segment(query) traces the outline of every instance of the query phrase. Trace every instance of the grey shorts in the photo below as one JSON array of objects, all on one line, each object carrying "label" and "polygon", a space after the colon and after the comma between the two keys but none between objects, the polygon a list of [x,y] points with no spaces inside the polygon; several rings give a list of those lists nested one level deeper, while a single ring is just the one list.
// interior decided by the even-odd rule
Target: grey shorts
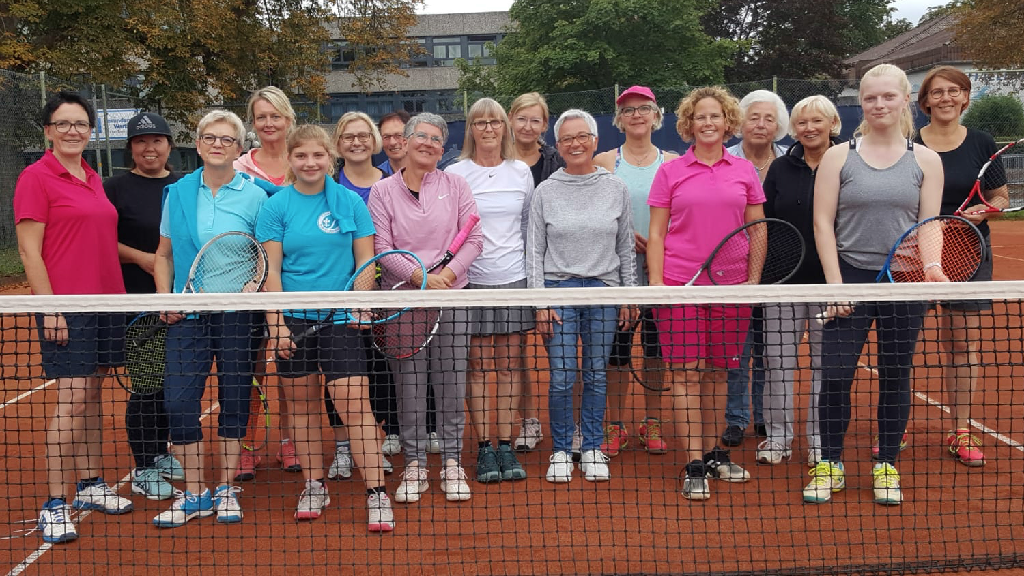
[{"label": "grey shorts", "polygon": [[[476,336],[482,336],[521,333],[533,329],[535,322],[535,310],[529,307],[495,306],[491,307],[475,307],[469,308],[469,321],[470,334]],[[471,283],[467,284],[466,289],[519,289],[527,287],[527,282],[525,278],[515,282],[498,285],[484,285]]]}]

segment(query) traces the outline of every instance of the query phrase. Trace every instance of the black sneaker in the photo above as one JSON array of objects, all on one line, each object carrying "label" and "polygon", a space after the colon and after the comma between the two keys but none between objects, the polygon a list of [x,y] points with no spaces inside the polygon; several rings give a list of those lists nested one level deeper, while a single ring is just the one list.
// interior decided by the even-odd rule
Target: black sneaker
[{"label": "black sneaker", "polygon": [[710,496],[710,491],[707,479],[707,475],[705,463],[699,460],[695,460],[685,466],[684,472],[685,476],[683,483],[681,492],[684,497],[691,500],[707,500]]},{"label": "black sneaker", "polygon": [[499,466],[497,454],[493,446],[487,446],[479,450],[476,468],[477,481],[483,483],[499,482],[503,479]]},{"label": "black sneaker", "polygon": [[513,480],[520,480],[526,478],[526,472],[516,457],[510,445],[499,445],[498,450],[498,459],[501,476],[502,481]]},{"label": "black sneaker", "polygon": [[729,451],[716,447],[704,455],[704,462],[707,472],[708,478],[716,478],[728,482],[747,482],[750,478],[749,473],[736,463],[732,463],[729,455]]},{"label": "black sneaker", "polygon": [[722,442],[725,446],[732,447],[738,446],[742,443],[744,435],[744,430],[740,427],[736,425],[728,425],[721,437]]},{"label": "black sneaker", "polygon": [[767,438],[767,434],[766,425],[763,423],[754,423],[754,431],[756,436],[764,438]]}]

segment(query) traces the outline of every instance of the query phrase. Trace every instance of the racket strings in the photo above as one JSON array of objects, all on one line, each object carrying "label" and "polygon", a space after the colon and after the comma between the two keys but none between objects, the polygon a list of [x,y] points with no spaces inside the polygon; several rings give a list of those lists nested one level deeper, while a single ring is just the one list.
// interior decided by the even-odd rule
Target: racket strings
[{"label": "racket strings", "polygon": [[261,247],[251,237],[241,234],[224,236],[204,247],[194,266],[192,277],[193,292],[222,293],[254,292],[260,289],[266,276],[267,267],[266,258]]},{"label": "racket strings", "polygon": [[753,223],[735,232],[723,242],[712,257],[707,267],[707,273],[714,284],[737,284],[749,281],[752,273],[760,284],[773,284],[785,281],[797,271],[804,258],[805,243],[799,231],[792,225],[784,221],[773,219],[766,219]]},{"label": "racket strings", "polygon": [[125,371],[130,381],[131,391],[139,393],[152,393],[163,387],[166,366],[165,362],[166,354],[165,346],[166,326],[161,323],[157,315],[146,315],[131,323],[126,329],[125,348]]},{"label": "racket strings", "polygon": [[888,270],[896,282],[926,282],[927,270],[937,265],[941,266],[942,271],[950,281],[961,282],[969,280],[976,272],[984,257],[985,246],[984,241],[977,229],[967,221],[953,217],[939,217],[917,226],[900,244],[894,251]]}]

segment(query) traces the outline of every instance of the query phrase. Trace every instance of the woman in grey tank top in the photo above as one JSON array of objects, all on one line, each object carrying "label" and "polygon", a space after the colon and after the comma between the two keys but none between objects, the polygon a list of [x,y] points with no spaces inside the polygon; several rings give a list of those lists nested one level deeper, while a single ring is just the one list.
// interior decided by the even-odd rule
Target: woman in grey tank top
[{"label": "woman in grey tank top", "polygon": [[[660,150],[652,141],[652,132],[662,127],[663,115],[652,91],[644,86],[632,86],[621,93],[616,100],[617,108],[612,124],[625,134],[625,143],[620,147],[598,154],[594,159],[595,164],[613,173],[625,182],[629,190],[632,210],[635,240],[637,278],[641,286],[648,285],[645,260],[650,214],[647,202],[654,176],[661,164],[679,156],[673,152]],[[660,378],[662,371],[657,331],[650,308],[644,308],[639,324],[617,330],[607,370],[607,405],[605,439],[600,448],[606,455],[614,456],[628,446],[629,435],[625,423],[625,398],[631,383],[630,368],[633,334],[640,327],[643,346],[643,366],[648,379]],[[644,388],[645,406],[646,410],[644,420],[637,425],[638,441],[650,454],[666,454],[668,447],[661,433],[662,393]]]},{"label": "woman in grey tank top", "polygon": [[[912,143],[913,124],[910,106],[911,87],[902,69],[883,63],[866,72],[859,88],[864,119],[857,131],[861,136],[848,144],[831,147],[821,160],[815,185],[814,208],[815,242],[828,284],[874,282],[888,252],[903,232],[917,222],[938,215],[943,183],[942,165],[937,153]],[[843,443],[851,412],[851,390],[863,346],[874,323],[877,344],[878,400],[878,463],[872,468],[874,499],[878,504],[895,505],[902,503],[901,481],[895,465],[910,412],[913,355],[925,308],[924,303],[830,303],[822,336],[821,365],[821,391],[819,406],[822,458],[812,472],[813,479],[802,492],[805,502],[823,503],[845,487],[845,470],[842,463]],[[925,271],[929,281],[945,281],[940,265]]]}]

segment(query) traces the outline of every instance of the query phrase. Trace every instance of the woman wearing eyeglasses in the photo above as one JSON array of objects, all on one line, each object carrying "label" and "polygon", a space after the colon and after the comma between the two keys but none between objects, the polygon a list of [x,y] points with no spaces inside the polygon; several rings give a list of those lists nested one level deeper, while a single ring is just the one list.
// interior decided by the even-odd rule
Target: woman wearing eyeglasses
[{"label": "woman wearing eyeglasses", "polygon": [[[487,97],[474,102],[467,116],[467,127],[461,160],[445,170],[464,177],[472,190],[481,218],[481,228],[484,240],[483,251],[469,269],[469,289],[520,289],[526,287],[524,248],[530,201],[534,190],[533,179],[528,166],[514,157],[512,135],[507,116],[499,103]],[[479,445],[476,472],[477,481],[485,483],[525,479],[526,473],[513,452],[512,443],[513,419],[522,391],[522,360],[525,354],[525,332],[534,327],[533,311],[518,307],[499,306],[491,308],[470,308],[469,411]],[[490,374],[495,376],[497,447],[492,445],[490,439],[492,417],[488,397]]]},{"label": "woman wearing eyeglasses", "polygon": [[[562,113],[555,126],[559,151],[568,164],[538,187],[531,202],[527,242],[527,279],[530,288],[636,286],[635,245],[629,191],[624,183],[605,169],[594,166],[594,152],[597,147],[597,125],[592,116],[582,110],[572,109]],[[550,368],[549,409],[554,447],[546,477],[551,483],[566,483],[572,480],[573,462],[571,454],[573,430],[572,393],[577,371],[577,344],[582,341],[581,470],[586,480],[594,482],[610,480],[607,457],[600,449],[606,400],[606,366],[616,330],[629,326],[636,320],[636,308],[631,306],[558,306],[536,310],[537,330],[546,343]]]},{"label": "woman wearing eyeglasses", "polygon": [[[236,311],[198,314],[164,313],[164,318],[169,324],[166,340],[165,406],[169,417],[171,443],[176,445],[184,467],[185,491],[179,493],[170,509],[154,517],[156,527],[179,527],[193,519],[217,514],[218,523],[239,523],[243,516],[232,479],[240,459],[241,441],[246,432],[255,363],[264,325],[256,313]],[[157,293],[182,293],[192,263],[201,247],[219,233],[236,231],[254,234],[258,211],[267,199],[267,193],[233,168],[233,162],[238,158],[246,129],[235,113],[214,109],[199,120],[196,147],[204,166],[166,188],[154,274]],[[215,444],[219,462],[217,487],[213,493],[205,486],[201,402],[214,360],[216,365],[219,441]]]},{"label": "woman wearing eyeglasses", "polygon": [[[445,310],[437,331],[426,347],[409,358],[391,361],[397,391],[401,441],[405,455],[406,468],[394,498],[396,502],[416,502],[429,487],[427,468],[426,389],[433,385],[437,407],[438,430],[442,455],[441,488],[450,502],[470,499],[470,491],[461,462],[465,421],[466,370],[469,336],[466,330],[468,315],[465,308],[450,308]],[[408,250],[418,255],[427,266],[441,259],[449,245],[477,208],[469,186],[463,177],[436,169],[448,134],[447,123],[437,114],[423,113],[411,118],[404,129],[409,148],[404,169],[372,186],[368,205],[376,231],[375,248],[377,253],[395,249]],[[474,228],[450,264],[426,276],[427,289],[459,289],[467,286],[469,265],[481,254],[484,239],[478,226]],[[420,284],[419,271],[411,278],[395,277],[384,265],[382,281],[386,287],[407,280]]]},{"label": "woman wearing eyeglasses", "polygon": [[[661,150],[652,143],[652,133],[662,126],[663,115],[651,90],[644,86],[632,86],[619,95],[613,125],[625,134],[625,144],[595,156],[595,164],[615,174],[627,184],[630,194],[634,229],[637,279],[640,285],[647,285],[646,248],[650,217],[647,201],[656,171],[665,162],[678,157],[676,153]],[[616,333],[614,346],[608,362],[608,408],[606,417],[605,440],[600,449],[611,458],[627,447],[629,437],[625,424],[625,401],[631,382],[629,372],[634,331],[639,327],[643,346],[643,366],[648,378],[653,379],[661,376],[661,364],[657,332],[651,308],[643,308],[640,322]],[[644,388],[646,415],[638,427],[638,438],[641,446],[652,454],[665,454],[668,448],[661,431],[662,405],[663,394]]]},{"label": "woman wearing eyeglasses", "polygon": [[[727,152],[723,143],[740,128],[740,104],[725,88],[715,86],[695,89],[678,104],[676,128],[683,140],[693,143],[683,156],[662,165],[655,176],[648,202],[651,218],[647,250],[650,284],[654,286],[679,286],[690,280],[720,241],[742,224],[763,218],[764,193],[753,165]],[[750,316],[750,307],[714,305],[677,305],[655,309],[662,355],[667,366],[673,400],[675,433],[683,445],[688,462],[681,494],[687,499],[710,499],[708,476],[730,482],[746,482],[750,473],[730,460],[729,453],[718,446],[717,427],[725,412],[727,369],[737,367]],[[750,258],[745,254],[736,256],[733,278],[721,277],[719,283],[748,283]],[[705,275],[696,284],[711,284]]]},{"label": "woman wearing eyeglasses", "polygon": [[[916,141],[939,153],[944,169],[944,184],[940,214],[953,214],[966,199],[982,166],[998,149],[990,134],[962,126],[960,120],[970,101],[971,81],[967,75],[952,66],[940,66],[930,71],[925,77],[918,92],[918,108],[930,118],[929,124],[922,128]],[[979,350],[981,313],[991,309],[991,302],[984,300],[939,302],[940,342],[947,356],[943,366],[943,377],[950,414],[950,422],[946,429],[945,445],[951,457],[968,466],[976,467],[986,464],[979,439],[970,433],[972,393],[978,380],[980,363]],[[986,249],[984,261],[972,281],[991,281],[993,276],[993,265],[987,218],[993,214],[972,213],[986,209],[979,203],[966,209],[963,216],[977,226],[984,236]],[[1001,208],[1009,206],[1008,190],[1003,173],[1003,185],[983,192],[992,205]]]},{"label": "woman wearing eyeglasses", "polygon": [[[104,191],[100,177],[84,160],[82,155],[95,122],[95,111],[80,94],[62,91],[47,100],[42,112],[45,138],[52,144],[41,159],[26,168],[19,177],[14,191],[14,209],[19,252],[33,294],[125,294],[118,254],[117,213]],[[102,479],[102,377],[110,368],[123,362],[124,319],[122,314],[68,314],[55,313],[35,316],[44,376],[56,381],[57,394],[46,432],[47,497],[39,517],[39,530],[45,543],[71,542],[78,537],[65,496],[65,477],[78,480],[72,506],[80,510],[98,510],[112,515],[132,511],[132,502],[117,495]]]},{"label": "woman wearing eyeglasses", "polygon": [[[343,161],[337,176],[338,183],[359,195],[365,203],[368,199],[372,185],[385,176],[384,171],[372,165],[372,155],[381,151],[382,140],[377,128],[367,114],[360,112],[348,112],[340,118],[335,128],[334,143],[337,154]],[[398,434],[397,409],[394,404],[393,382],[385,358],[367,342],[369,386],[371,404],[376,421],[382,422],[385,434]],[[335,437],[335,457],[328,471],[328,479],[349,478],[352,474],[352,461],[351,447],[347,432],[326,387],[324,393],[325,408]],[[382,463],[385,473],[391,473],[394,469],[385,456]]]},{"label": "woman wearing eyeglasses", "polygon": [[[538,92],[532,92],[521,95],[514,100],[508,114],[512,126],[515,157],[530,167],[535,187],[560,168],[565,166],[565,162],[554,147],[545,143],[543,137],[548,129],[550,112],[545,100]],[[539,415],[539,393],[535,381],[534,370],[528,368],[524,359],[523,381],[520,409],[522,420],[521,431],[514,444],[515,451],[531,451],[544,438]],[[535,343],[528,343],[528,356],[539,357]]]}]

